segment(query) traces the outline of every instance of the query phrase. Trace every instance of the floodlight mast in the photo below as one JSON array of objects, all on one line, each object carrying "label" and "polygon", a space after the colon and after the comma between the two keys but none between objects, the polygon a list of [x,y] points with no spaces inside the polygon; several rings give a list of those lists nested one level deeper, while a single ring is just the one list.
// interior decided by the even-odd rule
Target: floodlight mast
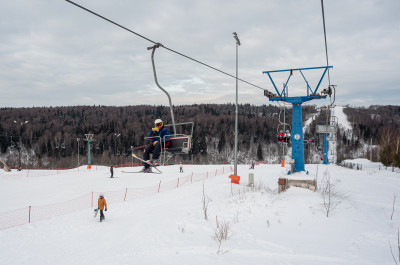
[{"label": "floodlight mast", "polygon": [[236,91],[235,110],[235,132],[234,151],[234,175],[237,175],[237,160],[238,140],[238,47],[241,44],[236,32],[233,32],[234,37],[236,41]]},{"label": "floodlight mast", "polygon": [[[302,68],[292,69],[278,70],[268,71],[264,71],[263,74],[267,74],[277,93],[277,95],[271,93],[267,91],[264,92],[264,95],[269,98],[269,101],[282,101],[287,102],[293,105],[292,118],[292,159],[294,159],[294,165],[293,172],[299,172],[305,170],[304,165],[304,149],[303,136],[302,115],[301,104],[308,101],[315,99],[321,99],[325,98],[329,95],[329,90],[325,89],[319,94],[317,93],[320,85],[328,69],[329,68],[333,68],[333,66],[323,66],[321,67]],[[299,71],[307,85],[307,96],[292,97],[288,97],[286,91],[288,83],[291,77],[295,71]],[[302,71],[311,70],[315,69],[325,69],[315,89],[312,89],[309,84]],[[286,82],[283,86],[282,91],[279,91],[274,82],[271,76],[271,73],[275,73],[278,72],[289,72],[289,76]]]}]

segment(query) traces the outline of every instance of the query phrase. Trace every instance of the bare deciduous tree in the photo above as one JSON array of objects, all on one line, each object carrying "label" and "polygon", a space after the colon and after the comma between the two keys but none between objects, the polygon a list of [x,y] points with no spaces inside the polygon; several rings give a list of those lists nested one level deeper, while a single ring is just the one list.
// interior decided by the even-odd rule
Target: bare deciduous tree
[{"label": "bare deciduous tree", "polygon": [[208,220],[208,205],[211,200],[210,200],[207,195],[206,197],[204,186],[204,180],[203,183],[203,190],[202,203],[204,216],[205,220]]},{"label": "bare deciduous tree", "polygon": [[[397,258],[400,264],[400,239],[399,230],[398,228],[397,239],[398,239],[397,242],[398,257]],[[398,263],[395,256],[393,252],[392,246],[391,245],[389,240],[389,244],[392,256],[394,260],[396,265],[398,264]]]},{"label": "bare deciduous tree", "polygon": [[345,196],[345,194],[338,191],[338,181],[335,181],[335,182],[331,180],[329,172],[326,170],[324,173],[324,175],[320,185],[320,189],[321,195],[323,199],[323,205],[326,211],[326,216],[329,217],[329,215],[341,202],[341,201]]},{"label": "bare deciduous tree", "polygon": [[392,212],[391,217],[391,221],[392,219],[394,214],[395,206],[396,194],[394,194],[393,203]]},{"label": "bare deciduous tree", "polygon": [[231,230],[232,226],[230,222],[226,221],[223,221],[218,223],[218,226],[214,231],[212,238],[214,240],[217,242],[218,246],[217,254],[222,254],[226,252],[228,251],[222,251],[221,247],[223,242],[225,242],[230,239],[232,235]]}]

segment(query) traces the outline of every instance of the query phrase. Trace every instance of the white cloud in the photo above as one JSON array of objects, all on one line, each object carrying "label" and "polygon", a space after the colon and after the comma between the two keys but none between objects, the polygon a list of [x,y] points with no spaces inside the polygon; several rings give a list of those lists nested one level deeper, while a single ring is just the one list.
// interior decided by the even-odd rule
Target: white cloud
[{"label": "white cloud", "polygon": [[[13,106],[100,105],[168,104],[166,96],[155,86],[150,56],[152,52],[145,49],[154,44],[72,5],[65,1],[40,0],[36,1],[11,1],[3,3],[1,11],[0,30],[0,84],[2,91],[0,106]],[[206,1],[189,2],[180,0],[166,1],[133,1],[75,0],[80,4],[150,39],[161,43],[167,47],[235,76],[236,50],[232,32],[237,32],[242,44],[239,48],[239,77],[258,86],[273,89],[268,77],[261,72],[268,70],[321,66],[326,64],[320,3],[302,0],[281,2],[260,0],[250,2],[244,1]],[[400,79],[396,69],[400,58],[400,19],[398,15],[400,4],[399,0],[377,1],[370,0],[362,2],[341,0],[325,2],[325,6],[329,59],[334,68],[330,73],[332,82],[338,85],[338,102],[366,105],[375,104],[377,100],[382,104],[399,104],[400,95],[391,91],[398,91]],[[212,103],[235,102],[235,79],[220,73],[160,47],[154,55],[159,83],[171,93],[173,104]],[[264,105],[267,101],[261,90],[239,81],[239,102]],[[295,90],[303,85],[300,81],[289,84],[291,95],[302,94],[304,90]]]}]

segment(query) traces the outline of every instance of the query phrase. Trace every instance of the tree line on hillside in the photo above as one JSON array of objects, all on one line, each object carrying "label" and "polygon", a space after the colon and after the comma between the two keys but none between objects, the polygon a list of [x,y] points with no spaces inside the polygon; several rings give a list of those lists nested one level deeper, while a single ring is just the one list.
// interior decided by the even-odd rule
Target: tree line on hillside
[{"label": "tree line on hillside", "polygon": [[[35,107],[31,108],[0,108],[0,155],[10,167],[17,167],[20,162],[26,167],[35,167],[64,168],[86,163],[87,149],[85,134],[93,134],[93,141],[91,147],[92,163],[105,165],[110,164],[125,164],[132,162],[132,149],[140,157],[143,149],[135,149],[146,144],[146,137],[155,119],[160,118],[167,124],[171,124],[170,107],[160,106],[140,105],[122,107],[106,106]],[[175,123],[194,122],[191,153],[178,159],[193,163],[217,163],[232,162],[234,145],[235,111],[235,104],[194,104],[196,105],[174,106]],[[281,155],[281,149],[277,142],[277,131],[283,121],[281,107],[274,105],[255,106],[248,104],[240,104],[238,118],[238,162],[271,160]],[[398,131],[398,121],[399,109],[394,107],[390,112],[385,110],[388,106],[369,108],[346,108],[346,112],[353,125],[353,135],[338,132],[339,159],[351,158],[352,151],[361,147],[361,143],[373,140],[374,144],[380,143],[382,127],[387,127]],[[306,162],[314,162],[308,158],[315,153],[321,153],[321,136],[315,132],[316,123],[312,122],[310,128],[304,135],[304,139],[315,139],[312,145],[308,144],[305,149]],[[315,105],[302,105],[303,122],[318,111]],[[291,124],[291,109],[287,108],[285,122]],[[325,120],[324,111],[320,111],[315,120]],[[186,133],[190,130],[190,126],[180,128]]]},{"label": "tree line on hillside", "polygon": [[379,145],[379,151],[371,154],[377,157],[378,160],[387,166],[392,164],[400,168],[400,106],[391,106],[393,105],[383,106],[374,105],[367,108],[359,107],[361,108],[346,108],[345,111],[353,127],[353,132],[361,141],[375,145]]}]

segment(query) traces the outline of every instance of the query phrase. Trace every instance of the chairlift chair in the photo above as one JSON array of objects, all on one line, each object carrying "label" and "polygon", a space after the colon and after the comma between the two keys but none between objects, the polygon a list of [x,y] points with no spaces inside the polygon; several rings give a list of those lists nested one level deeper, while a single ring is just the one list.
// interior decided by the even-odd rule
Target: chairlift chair
[{"label": "chairlift chair", "polygon": [[[278,116],[278,121],[279,123],[277,127],[277,136],[279,133],[281,129],[284,133],[286,133],[287,127],[290,132],[291,132],[291,125],[287,123],[286,122],[286,111],[285,109],[281,109]],[[278,144],[282,146],[287,146],[288,142],[283,141],[283,142],[278,141]],[[282,115],[281,115],[283,112],[283,122],[281,119]]]},{"label": "chairlift chair", "polygon": [[[166,127],[172,127],[172,131],[169,139],[170,144],[167,148],[165,145],[165,140],[164,142],[164,146],[162,146],[161,154],[160,157],[162,166],[166,163],[166,157],[167,153],[172,155],[181,154],[188,154],[192,146],[192,140],[194,124],[193,122],[175,123],[175,121],[172,102],[169,93],[158,83],[155,65],[154,58],[155,50],[163,44],[158,43],[151,47],[146,48],[152,51],[151,57],[153,69],[154,79],[156,84],[158,88],[164,92],[167,96],[169,101],[170,109],[172,124],[164,125]],[[181,128],[186,127],[186,125],[191,125],[190,134],[177,134],[176,126],[181,126]],[[167,159],[169,160],[172,156]]]},{"label": "chairlift chair", "polygon": [[[158,139],[162,145],[160,156],[160,164],[163,165],[175,155],[184,154],[188,154],[192,147],[192,139],[194,126],[194,122],[187,122],[183,123],[176,123],[175,128],[180,126],[183,127],[190,124],[190,133],[179,133],[169,137],[169,147],[166,146],[166,142],[162,139]],[[173,126],[172,124],[168,124],[164,127],[169,127]],[[146,137],[144,138],[148,140],[152,138]]]}]

